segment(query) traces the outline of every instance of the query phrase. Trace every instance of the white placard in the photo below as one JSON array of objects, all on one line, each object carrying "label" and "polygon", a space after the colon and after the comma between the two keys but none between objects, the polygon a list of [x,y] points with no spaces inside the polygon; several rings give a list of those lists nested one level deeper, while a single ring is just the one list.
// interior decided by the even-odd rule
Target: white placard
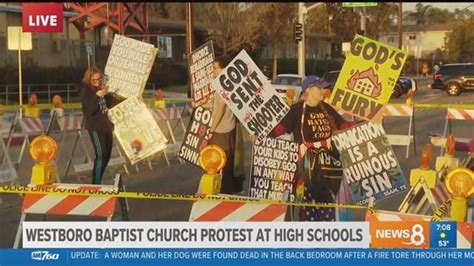
[{"label": "white placard", "polygon": [[109,87],[109,91],[116,93],[126,98],[134,96],[141,96],[145,87],[155,59],[157,52],[157,50],[154,45],[116,34],[115,35],[114,40],[110,52],[104,72],[108,79],[107,86]]},{"label": "white placard", "polygon": [[211,84],[216,92],[226,103],[250,134],[257,135],[260,139],[268,135],[271,131],[286,114],[289,110],[288,105],[276,91],[245,50],[242,50]]},{"label": "white placard", "polygon": [[162,132],[145,104],[136,97],[131,97],[117,105],[108,111],[108,115],[110,119],[115,126],[114,133],[117,139],[131,163],[134,164],[141,160],[145,159],[154,154],[166,148],[167,139]]}]

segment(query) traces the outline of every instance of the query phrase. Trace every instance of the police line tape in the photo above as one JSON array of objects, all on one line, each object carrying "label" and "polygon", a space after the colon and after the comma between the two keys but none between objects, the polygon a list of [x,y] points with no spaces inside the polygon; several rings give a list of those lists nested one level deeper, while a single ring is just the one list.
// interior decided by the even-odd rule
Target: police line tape
[{"label": "police line tape", "polygon": [[[457,104],[445,104],[419,103],[415,103],[414,106],[415,109],[418,108],[441,109],[453,108],[456,109],[474,109],[474,104],[461,104],[463,103]],[[394,106],[407,106],[407,104],[403,103],[390,103],[387,105]]]},{"label": "police line tape", "polygon": [[278,204],[291,206],[310,207],[324,207],[335,208],[358,209],[368,209],[364,206],[330,203],[319,203],[299,202],[295,201],[293,202],[270,200],[265,199],[247,198],[236,197],[231,195],[227,196],[201,194],[191,195],[173,194],[149,192],[131,192],[109,191],[103,191],[80,188],[60,188],[46,185],[34,186],[20,186],[7,185],[3,186],[0,186],[0,193],[13,194],[37,194],[58,195],[81,196],[113,197],[120,198],[167,200],[195,201],[199,200],[220,201],[242,203],[257,203]]},{"label": "police line tape", "polygon": [[[186,103],[190,103],[193,99],[183,98],[165,98],[166,104]],[[63,103],[62,109],[80,109],[81,107],[81,103],[77,102],[78,103]],[[6,105],[4,110],[10,111],[14,111],[18,109],[19,109],[20,105]],[[53,104],[36,104],[39,109],[49,109],[53,108]],[[153,104],[154,100],[155,99],[144,99],[145,103],[149,104],[149,105]],[[27,107],[29,105],[22,105],[23,107]]]}]

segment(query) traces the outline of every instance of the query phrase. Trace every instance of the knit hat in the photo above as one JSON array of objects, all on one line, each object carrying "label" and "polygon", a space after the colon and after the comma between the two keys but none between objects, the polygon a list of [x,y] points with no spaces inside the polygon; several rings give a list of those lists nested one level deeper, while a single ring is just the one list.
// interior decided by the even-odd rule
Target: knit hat
[{"label": "knit hat", "polygon": [[324,81],[318,77],[313,75],[310,76],[306,77],[307,78],[303,80],[302,85],[302,92],[303,92],[308,88],[314,86],[323,89],[331,85],[328,83]]}]

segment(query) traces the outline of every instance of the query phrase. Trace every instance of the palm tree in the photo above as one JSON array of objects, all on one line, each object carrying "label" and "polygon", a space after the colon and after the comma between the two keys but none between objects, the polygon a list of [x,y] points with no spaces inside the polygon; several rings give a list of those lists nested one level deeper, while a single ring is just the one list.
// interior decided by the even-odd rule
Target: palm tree
[{"label": "palm tree", "polygon": [[415,20],[417,25],[423,25],[427,23],[428,19],[431,15],[433,7],[430,5],[426,5],[426,6],[421,3],[417,3],[415,11],[412,11],[406,12],[406,18]]}]

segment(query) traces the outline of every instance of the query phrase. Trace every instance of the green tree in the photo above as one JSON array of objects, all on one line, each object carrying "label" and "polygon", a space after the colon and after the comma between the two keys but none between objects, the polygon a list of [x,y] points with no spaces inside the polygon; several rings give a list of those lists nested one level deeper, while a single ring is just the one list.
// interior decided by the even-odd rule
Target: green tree
[{"label": "green tree", "polygon": [[367,26],[367,36],[371,38],[377,38],[377,35],[381,32],[390,32],[393,25],[393,22],[392,22],[398,13],[398,4],[392,4],[383,2],[379,2],[377,7],[373,7],[367,8],[368,17]]},{"label": "green tree", "polygon": [[433,7],[430,5],[424,5],[421,3],[417,3],[415,9],[415,11],[408,11],[404,12],[405,14],[405,19],[411,19],[415,21],[417,25],[423,25],[427,23],[427,18],[431,16],[431,14]]},{"label": "green tree", "polygon": [[474,28],[474,19],[469,19],[471,20],[457,22],[452,31],[453,32],[448,33],[447,38],[448,39],[446,47],[447,48],[448,58],[451,62],[469,62],[473,60],[474,56],[474,31],[471,30]]}]

